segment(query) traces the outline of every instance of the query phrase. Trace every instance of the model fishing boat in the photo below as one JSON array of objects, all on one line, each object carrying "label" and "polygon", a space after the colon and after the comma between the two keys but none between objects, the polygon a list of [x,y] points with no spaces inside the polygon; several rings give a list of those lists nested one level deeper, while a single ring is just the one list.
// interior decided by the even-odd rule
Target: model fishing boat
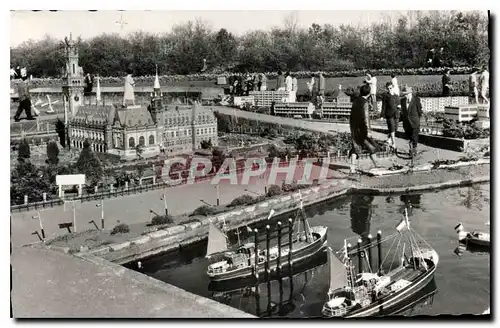
[{"label": "model fishing boat", "polygon": [[[344,317],[349,318],[380,315],[392,312],[402,306],[404,302],[429,284],[433,278],[439,259],[438,254],[427,242],[411,229],[406,209],[405,216],[396,228],[398,232],[383,239],[379,238],[376,243],[379,248],[379,268],[371,267],[372,263],[368,263],[369,272],[362,272],[361,260],[359,274],[355,275],[351,257],[357,254],[359,259],[368,258],[365,254],[373,245],[361,247],[361,241],[358,242],[358,250],[350,250],[345,240],[343,249],[335,253],[330,249],[329,255],[330,269],[330,287],[328,293],[328,302],[323,306],[322,314],[327,317]],[[389,268],[386,273],[383,268],[385,263],[381,255],[381,244],[389,240],[393,240],[389,253],[397,240],[397,245]],[[400,263],[394,266],[395,255],[400,255],[397,259]],[[424,248],[419,245],[419,241],[425,244],[429,248]]]},{"label": "model fishing boat", "polygon": [[[289,271],[289,267],[285,267],[280,270],[276,270],[272,271],[268,278],[266,274],[264,274],[259,276],[259,283],[265,283],[268,279],[271,281],[277,281],[281,279],[288,279],[291,275],[294,276],[321,266],[327,263],[328,259],[326,248],[322,251],[316,253],[302,261],[299,262],[293,265],[293,271]],[[246,288],[246,287],[255,285],[255,277],[249,275],[248,277],[236,280],[222,281],[211,281],[208,286],[208,290],[214,292],[227,292],[240,291]]]},{"label": "model fishing boat", "polygon": [[462,223],[460,223],[454,228],[457,233],[459,241],[460,242],[467,244],[471,244],[483,247],[490,247],[490,234],[488,233],[480,232],[476,231],[470,232],[466,232]]},{"label": "model fishing boat", "polygon": [[[213,224],[210,225],[207,250],[207,257],[221,258],[220,260],[208,266],[207,275],[214,281],[225,281],[246,278],[253,275],[257,276],[265,272],[266,268],[272,271],[302,262],[309,257],[322,250],[326,247],[327,239],[327,227],[323,226],[318,226],[310,227],[304,212],[301,200],[296,217],[292,222],[293,230],[289,231],[288,240],[282,242],[280,236],[278,239],[279,243],[271,247],[261,248],[257,239],[254,243],[246,243],[236,248],[236,250],[228,250],[227,235]],[[267,220],[269,220],[275,212],[271,210]]]}]

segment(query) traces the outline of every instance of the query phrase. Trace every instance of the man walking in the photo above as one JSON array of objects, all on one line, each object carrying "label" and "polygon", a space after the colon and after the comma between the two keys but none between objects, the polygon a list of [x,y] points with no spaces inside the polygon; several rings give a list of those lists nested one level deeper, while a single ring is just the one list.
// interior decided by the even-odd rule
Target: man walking
[{"label": "man walking", "polygon": [[403,126],[406,136],[409,140],[409,151],[411,158],[415,157],[418,143],[418,139],[420,130],[420,118],[422,115],[422,107],[421,102],[419,97],[412,95],[412,87],[405,86],[402,91],[402,95],[406,96],[401,100],[401,118],[403,122]]},{"label": "man walking", "polygon": [[351,173],[355,173],[357,164],[357,160],[362,152],[363,148],[368,150],[370,158],[376,168],[377,166],[374,156],[376,149],[369,137],[369,127],[368,123],[369,111],[369,106],[370,88],[368,84],[363,84],[360,89],[360,96],[355,99],[352,106],[350,118],[350,129],[352,141],[352,147],[349,154],[351,161]]},{"label": "man walking", "polygon": [[25,110],[27,120],[32,120],[36,119],[32,116],[31,109],[32,105],[31,102],[31,98],[29,90],[29,85],[27,74],[21,76],[22,81],[18,84],[19,107],[14,116],[14,121],[19,123],[21,113]]}]

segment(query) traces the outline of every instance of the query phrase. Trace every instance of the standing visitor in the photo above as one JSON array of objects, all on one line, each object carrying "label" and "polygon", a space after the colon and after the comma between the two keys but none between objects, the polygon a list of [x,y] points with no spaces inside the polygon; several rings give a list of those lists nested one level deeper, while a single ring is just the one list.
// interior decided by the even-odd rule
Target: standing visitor
[{"label": "standing visitor", "polygon": [[278,73],[277,81],[277,85],[276,90],[279,91],[285,91],[285,79],[281,70],[279,70]]},{"label": "standing visitor", "polygon": [[127,71],[127,75],[125,79],[124,92],[123,106],[125,107],[131,103],[134,107],[135,105],[135,99],[134,90],[135,84],[134,80],[132,76],[132,71],[133,70],[129,69]]},{"label": "standing visitor", "polygon": [[376,168],[377,166],[374,156],[376,149],[369,137],[369,127],[368,123],[370,88],[367,84],[361,86],[360,91],[360,96],[355,99],[352,106],[350,118],[350,129],[352,141],[352,147],[349,155],[351,159],[351,173],[355,173],[356,170],[357,160],[362,152],[363,148],[368,150],[370,158]]},{"label": "standing visitor", "polygon": [[22,81],[19,83],[18,88],[19,106],[14,116],[14,121],[19,123],[21,113],[25,110],[27,120],[32,120],[36,119],[32,115],[31,111],[32,103],[31,105],[30,86],[27,80],[28,79],[27,75],[23,75],[25,76],[21,76]]},{"label": "standing visitor", "polygon": [[267,89],[267,79],[264,73],[260,73],[259,78],[260,87],[259,85],[259,91],[266,91]]},{"label": "standing visitor", "polygon": [[292,76],[292,91],[293,93],[292,98],[292,102],[296,102],[297,96],[298,85],[298,81],[296,77],[294,75],[290,75]]},{"label": "standing visitor", "polygon": [[372,75],[370,71],[366,72],[366,77],[365,82],[369,85],[370,89],[370,94],[369,101],[371,105],[371,111],[375,111],[377,107],[376,97],[377,85],[377,78],[373,76]]},{"label": "standing visitor", "polygon": [[16,78],[16,76],[17,74],[15,69],[11,67],[10,70],[10,78],[11,80]]},{"label": "standing visitor", "polygon": [[287,94],[286,98],[287,102],[292,102],[293,92],[292,90],[293,86],[293,79],[289,71],[285,75],[285,90],[287,93]]},{"label": "standing visitor", "polygon": [[311,78],[309,82],[306,82],[306,84],[308,92],[309,102],[312,102],[313,98],[313,91],[315,83],[315,79],[314,75],[311,75]]},{"label": "standing visitor", "polygon": [[21,68],[22,67],[18,66],[16,68],[16,78],[20,78],[22,77],[21,74]]},{"label": "standing visitor", "polygon": [[433,48],[428,51],[426,61],[426,66],[428,67],[432,67],[435,55],[435,49]]},{"label": "standing visitor", "polygon": [[475,99],[475,103],[478,104],[479,104],[479,99],[478,82],[478,78],[477,74],[479,70],[475,68],[472,73],[469,77],[469,97],[473,97]]},{"label": "standing visitor", "polygon": [[387,94],[383,98],[382,104],[381,117],[384,117],[386,119],[388,131],[388,138],[387,143],[392,150],[395,150],[396,144],[395,133],[397,129],[397,121],[399,118],[398,112],[398,108],[400,104],[400,100],[399,95],[396,94],[395,89],[391,81],[386,83]]},{"label": "standing visitor", "polygon": [[91,73],[87,73],[84,80],[85,85],[84,90],[84,94],[85,98],[88,98],[89,102],[89,106],[91,103],[91,94],[93,87],[93,77],[89,74]]},{"label": "standing visitor", "polygon": [[399,96],[400,94],[400,90],[397,78],[396,77],[395,73],[392,73],[391,76],[391,80],[393,92],[394,94]]},{"label": "standing visitor", "polygon": [[406,96],[401,100],[401,116],[406,137],[409,139],[409,153],[412,158],[416,155],[416,151],[418,143],[418,139],[420,130],[420,118],[422,115],[422,107],[421,102],[419,97],[412,95],[412,87],[405,86],[402,91],[402,95]]},{"label": "standing visitor", "polygon": [[443,86],[442,92],[442,96],[447,97],[451,96],[451,90],[452,86],[450,74],[450,70],[448,69],[446,69],[444,74],[442,77],[442,88]]},{"label": "standing visitor", "polygon": [[489,73],[487,69],[487,66],[485,66],[484,65],[483,70],[480,76],[480,82],[481,96],[483,103],[485,103],[489,104],[489,101],[487,97],[489,88]]},{"label": "standing visitor", "polygon": [[319,98],[321,105],[324,101],[325,93],[325,79],[322,73],[320,72],[318,75],[318,95],[320,99]]},{"label": "standing visitor", "polygon": [[292,91],[293,81],[292,76],[291,78],[290,72],[286,72],[285,75],[285,91],[287,92]]}]

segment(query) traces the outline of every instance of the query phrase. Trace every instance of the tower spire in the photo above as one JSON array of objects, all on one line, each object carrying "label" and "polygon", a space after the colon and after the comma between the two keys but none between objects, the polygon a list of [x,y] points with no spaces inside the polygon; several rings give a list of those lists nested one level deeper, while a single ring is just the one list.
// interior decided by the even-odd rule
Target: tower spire
[{"label": "tower spire", "polygon": [[160,91],[160,86],[158,74],[158,68],[156,64],[156,74],[154,84],[154,89],[155,93]]}]

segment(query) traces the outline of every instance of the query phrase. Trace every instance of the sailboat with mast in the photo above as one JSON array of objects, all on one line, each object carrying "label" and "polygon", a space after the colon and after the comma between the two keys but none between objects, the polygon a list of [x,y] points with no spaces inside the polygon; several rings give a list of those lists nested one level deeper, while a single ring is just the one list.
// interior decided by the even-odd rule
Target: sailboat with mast
[{"label": "sailboat with mast", "polygon": [[[397,232],[383,239],[377,240],[376,244],[379,248],[379,262],[378,268],[369,267],[373,264],[368,262],[369,272],[361,272],[357,275],[351,258],[356,255],[366,259],[366,251],[375,245],[371,243],[357,249],[351,249],[345,240],[344,247],[336,253],[329,249],[330,274],[330,287],[328,293],[328,300],[323,306],[322,315],[328,317],[344,317],[349,318],[384,315],[392,312],[403,304],[405,300],[411,297],[428,285],[432,280],[440,258],[437,253],[418,233],[411,229],[407,211],[405,208],[405,216],[396,228]],[[392,239],[392,243],[385,259],[381,258],[381,250],[382,244]],[[384,270],[385,262],[396,241],[397,245],[392,257],[392,261],[388,270]],[[395,266],[393,265],[395,259],[400,263]],[[427,247],[421,247],[422,242]]]},{"label": "sailboat with mast", "polygon": [[[213,224],[210,224],[207,250],[207,258],[216,258],[218,261],[209,265],[207,270],[207,274],[212,281],[227,281],[255,276],[265,272],[266,268],[271,271],[278,269],[278,263],[281,269],[291,266],[307,259],[316,253],[325,249],[327,241],[327,226],[316,226],[310,227],[303,208],[303,204],[301,199],[300,205],[295,217],[292,221],[292,231],[285,234],[292,238],[277,238],[282,242],[271,247],[262,247],[261,241],[248,242],[236,247],[235,251],[230,249],[227,236],[223,231]],[[266,220],[271,219],[275,212],[271,210]],[[303,229],[301,232],[301,225]]]}]

